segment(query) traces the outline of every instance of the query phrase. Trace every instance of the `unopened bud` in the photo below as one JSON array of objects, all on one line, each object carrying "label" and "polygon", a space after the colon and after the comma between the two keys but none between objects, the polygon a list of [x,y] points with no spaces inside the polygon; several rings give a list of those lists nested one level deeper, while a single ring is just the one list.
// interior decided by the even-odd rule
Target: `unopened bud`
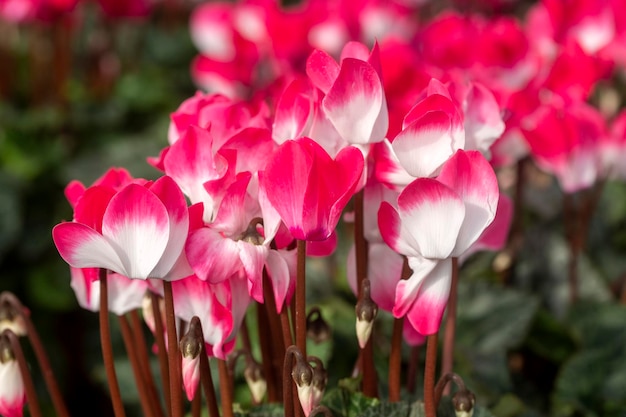
[{"label": "unopened bud", "polygon": [[292,378],[296,384],[298,396],[301,405],[305,416],[308,416],[314,406],[314,389],[312,384],[313,380],[313,371],[309,364],[301,360],[297,360],[292,371]]},{"label": "unopened bud", "polygon": [[327,383],[327,372],[320,359],[315,357],[309,357],[309,361],[315,364],[312,368],[313,373],[312,382],[312,399],[313,407],[315,407],[321,402]]},{"label": "unopened bud", "polygon": [[452,398],[452,402],[455,410],[456,417],[471,417],[473,416],[475,401],[475,396],[470,390],[464,389],[466,390],[460,390],[455,393]]},{"label": "unopened bud", "polygon": [[22,312],[17,309],[23,309],[23,308],[15,296],[7,291],[0,294],[0,333],[7,329],[12,331],[16,336],[25,336],[27,333],[27,328]]},{"label": "unopened bud", "polygon": [[307,337],[309,338],[317,344],[321,343],[330,339],[331,333],[330,327],[326,321],[322,317],[320,309],[315,306],[308,314],[306,319]]},{"label": "unopened bud", "polygon": [[183,384],[187,397],[190,401],[194,398],[200,379],[200,361],[204,343],[198,330],[200,323],[196,316],[190,323],[187,333],[182,337],[179,345],[182,356],[182,370]]},{"label": "unopened bud", "polygon": [[9,341],[7,337],[0,336],[0,364],[5,364],[11,361],[15,361],[15,356]]},{"label": "unopened bud", "polygon": [[368,279],[364,279],[362,286],[361,296],[357,302],[355,310],[356,314],[356,332],[360,347],[364,348],[368,341],[371,335],[373,327],[373,324],[378,312],[378,305],[371,299],[370,292],[370,284]]},{"label": "unopened bud", "polygon": [[260,365],[255,361],[248,361],[248,362],[244,371],[244,377],[247,383],[251,393],[254,403],[257,404],[261,403],[264,397],[267,390],[267,382],[264,376],[263,371]]}]

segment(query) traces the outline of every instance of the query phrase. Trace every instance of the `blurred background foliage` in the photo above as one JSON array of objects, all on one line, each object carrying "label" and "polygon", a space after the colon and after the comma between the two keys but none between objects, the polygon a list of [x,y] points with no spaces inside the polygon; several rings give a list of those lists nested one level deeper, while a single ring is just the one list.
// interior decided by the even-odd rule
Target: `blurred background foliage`
[{"label": "blurred background foliage", "polygon": [[[45,344],[73,416],[112,416],[104,381],[96,315],[80,309],[69,286],[69,270],[54,248],[49,231],[55,224],[71,218],[71,210],[62,193],[69,180],[77,179],[88,185],[111,166],[125,167],[136,177],[155,178],[158,174],[146,161],[146,156],[156,156],[165,144],[170,112],[196,91],[189,75],[189,64],[196,52],[188,34],[188,18],[192,3],[183,3],[175,11],[157,8],[151,16],[139,21],[106,21],[94,9],[86,8],[81,22],[68,22],[58,25],[24,26],[0,23],[1,76],[0,127],[0,290],[14,292],[29,309]],[[626,187],[620,182],[606,182],[592,220],[589,238],[580,266],[580,302],[570,306],[566,274],[569,251],[564,232],[562,193],[553,178],[542,173],[527,159],[520,167],[526,183],[518,218],[516,252],[478,253],[462,264],[455,369],[477,395],[481,415],[505,417],[558,416],[626,416],[626,311],[623,288],[626,274]],[[414,393],[403,392],[406,401],[394,406],[358,396],[349,380],[358,353],[354,330],[354,298],[344,279],[344,265],[349,243],[347,238],[330,260],[315,260],[309,266],[311,278],[308,305],[319,305],[334,334],[330,340],[310,348],[328,363],[330,382],[325,401],[337,416],[376,415],[420,415],[412,405],[421,395],[419,371]],[[392,317],[382,312],[377,324],[375,352],[383,397],[385,393]],[[118,372],[129,413],[139,414],[138,399],[116,327],[112,332],[119,357]],[[250,400],[238,368],[238,400],[245,415],[280,415],[269,406],[249,413]],[[36,366],[32,368],[47,415],[54,415]],[[405,370],[425,352],[404,348]]]}]

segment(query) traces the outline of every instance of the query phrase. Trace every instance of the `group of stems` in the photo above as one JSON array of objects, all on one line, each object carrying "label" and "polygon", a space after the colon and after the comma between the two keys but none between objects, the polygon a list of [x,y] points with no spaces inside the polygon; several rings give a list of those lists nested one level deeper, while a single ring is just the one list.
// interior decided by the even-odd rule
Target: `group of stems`
[{"label": "group of stems", "polygon": [[[164,412],[151,371],[147,354],[148,350],[143,334],[142,324],[136,311],[130,313],[131,321],[125,316],[119,316],[121,332],[133,371],[139,394],[141,407],[144,415],[148,417],[183,417],[185,410],[183,395],[181,365],[181,357],[174,310],[171,282],[164,281],[165,327],[162,318],[159,295],[151,294],[151,302],[155,325],[155,335],[164,393],[166,412]],[[108,385],[115,417],[125,417],[125,411],[115,369],[109,322],[107,272],[106,269],[100,269],[100,310],[99,317],[101,345]],[[202,350],[200,354],[201,385],[203,386],[210,417],[220,417],[210,368],[204,342],[202,342]],[[218,359],[218,366],[221,384],[220,390],[224,417],[232,417],[232,395],[231,378],[226,367],[226,362]],[[191,406],[193,415],[197,416],[201,406],[200,399],[194,399]],[[199,320],[195,316],[194,326],[197,326],[200,333],[200,340],[204,340]],[[64,417],[68,414],[58,414]],[[167,334],[167,341],[163,335]]]}]

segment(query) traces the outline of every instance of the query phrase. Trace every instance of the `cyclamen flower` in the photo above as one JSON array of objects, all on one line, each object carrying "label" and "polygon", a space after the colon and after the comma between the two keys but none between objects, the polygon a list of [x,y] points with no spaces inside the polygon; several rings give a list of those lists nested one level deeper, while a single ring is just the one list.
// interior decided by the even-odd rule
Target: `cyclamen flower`
[{"label": "cyclamen flower", "polygon": [[180,279],[191,273],[183,251],[189,228],[189,218],[185,198],[175,182],[169,177],[165,176],[155,182],[144,185],[130,184],[117,192],[111,189],[102,189],[100,200],[92,206],[83,208],[103,215],[89,225],[75,221],[58,224],[52,231],[54,242],[61,256],[70,266],[78,268],[105,268],[131,278],[162,278],[168,280]]},{"label": "cyclamen flower", "polygon": [[364,161],[362,153],[355,147],[347,147],[340,151],[334,160],[313,140],[307,137],[296,140],[290,140],[281,145],[267,165],[265,171],[259,173],[260,186],[264,188],[270,203],[276,210],[295,239],[304,240],[324,240],[330,237],[338,222],[344,208],[353,194],[363,171]]},{"label": "cyclamen flower", "polygon": [[398,210],[388,203],[382,202],[378,215],[381,234],[386,243],[399,253],[406,256],[413,273],[409,279],[398,282],[393,313],[396,318],[406,316],[416,331],[424,335],[437,333],[447,302],[450,289],[452,266],[451,258],[461,256],[480,236],[484,230],[494,219],[499,196],[498,183],[492,168],[480,153],[473,151],[458,151],[443,167],[437,179],[419,178],[408,185],[398,198]]},{"label": "cyclamen flower", "polygon": [[3,346],[0,343],[0,415],[7,417],[23,417],[23,408],[26,401],[25,389],[23,380],[17,360],[12,357],[12,351],[10,351],[8,346]]}]

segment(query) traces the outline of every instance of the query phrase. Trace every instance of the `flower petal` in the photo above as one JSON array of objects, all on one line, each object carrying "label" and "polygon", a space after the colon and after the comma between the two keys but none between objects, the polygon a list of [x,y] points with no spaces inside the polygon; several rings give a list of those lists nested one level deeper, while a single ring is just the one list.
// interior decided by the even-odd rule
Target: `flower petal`
[{"label": "flower petal", "polygon": [[164,254],[170,235],[170,222],[168,213],[162,201],[152,192],[143,186],[135,184],[130,184],[113,197],[103,218],[103,235],[108,239],[119,254],[125,267],[125,271],[115,271],[132,278],[162,278],[162,276],[150,276]]},{"label": "flower petal", "polygon": [[190,233],[186,246],[186,251],[188,260],[193,270],[199,279],[215,283],[221,282],[227,279],[242,266],[236,242],[229,238],[225,238],[217,231],[209,227],[203,227]]},{"label": "flower petal", "polygon": [[54,242],[62,258],[71,266],[75,268],[105,268],[126,275],[126,267],[116,250],[102,235],[87,226],[79,223],[68,222],[59,224],[53,228],[52,234]]},{"label": "flower petal", "polygon": [[340,71],[339,65],[328,53],[316,49],[309,56],[306,63],[306,72],[312,83],[323,92],[326,94],[330,89]]},{"label": "flower petal", "polygon": [[396,136],[392,143],[392,147],[400,163],[409,174],[415,177],[429,177],[435,174],[437,170],[454,152],[450,116],[442,111],[433,111],[426,114],[409,125]]},{"label": "flower petal", "polygon": [[420,254],[426,258],[441,259],[449,257],[455,247],[460,230],[466,216],[466,208],[460,197],[452,190],[436,180],[427,178],[419,178],[408,185],[398,198],[399,216],[403,228],[409,231],[417,243]]},{"label": "flower petal", "polygon": [[442,261],[438,260],[433,260],[421,257],[407,257],[409,266],[413,272],[410,278],[406,280],[399,280],[395,290],[395,299],[392,313],[397,318],[405,316],[412,308],[415,303],[421,287],[425,279],[438,265]]}]

